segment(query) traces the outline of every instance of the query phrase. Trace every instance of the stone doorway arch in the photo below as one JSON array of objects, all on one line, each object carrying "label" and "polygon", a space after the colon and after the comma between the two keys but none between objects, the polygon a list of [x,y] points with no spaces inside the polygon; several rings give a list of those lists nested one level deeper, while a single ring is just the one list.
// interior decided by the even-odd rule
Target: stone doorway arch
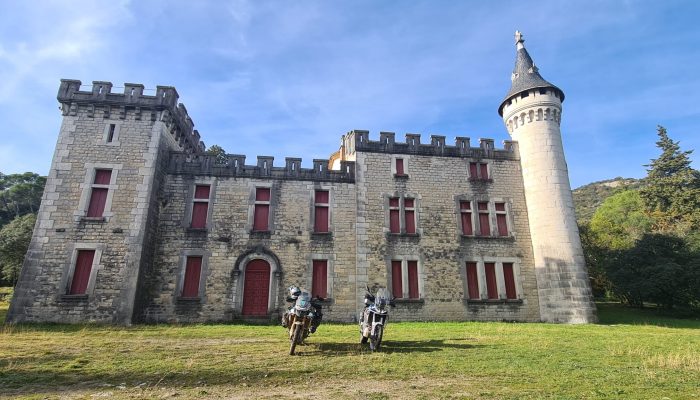
[{"label": "stone doorway arch", "polygon": [[[281,268],[279,260],[275,254],[262,246],[257,246],[248,250],[239,256],[235,263],[231,278],[231,301],[233,317],[239,316],[248,317],[273,317],[279,307],[278,295],[281,278]],[[267,285],[264,284],[267,279]]]}]

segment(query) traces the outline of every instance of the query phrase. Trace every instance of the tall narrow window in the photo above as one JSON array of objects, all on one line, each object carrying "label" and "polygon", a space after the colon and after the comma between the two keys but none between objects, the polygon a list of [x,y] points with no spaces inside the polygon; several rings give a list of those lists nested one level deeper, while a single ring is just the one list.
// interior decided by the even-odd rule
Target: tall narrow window
[{"label": "tall narrow window", "polygon": [[415,203],[414,199],[404,198],[404,208],[405,224],[406,234],[416,234],[415,213]]},{"label": "tall narrow window", "polygon": [[312,296],[314,297],[318,296],[322,298],[327,298],[327,260],[313,260],[312,283]]},{"label": "tall narrow window", "polygon": [[314,211],[314,232],[319,233],[327,233],[329,230],[329,191],[323,190],[315,190]]},{"label": "tall narrow window", "polygon": [[253,231],[269,231],[269,226],[270,196],[270,188],[256,188],[256,193],[254,211],[254,218]]},{"label": "tall narrow window", "polygon": [[414,299],[419,299],[418,271],[417,261],[408,261],[407,263],[409,298]]},{"label": "tall narrow window", "polygon": [[508,236],[507,217],[506,209],[505,207],[505,203],[497,202],[496,204],[495,202],[496,219],[498,231],[498,236]]},{"label": "tall narrow window", "polygon": [[202,229],[206,228],[210,196],[210,185],[196,185],[193,198],[191,228],[198,229]]},{"label": "tall narrow window", "polygon": [[187,256],[186,265],[182,288],[181,297],[190,298],[194,298],[199,297],[199,289],[201,277],[202,257],[200,256]]},{"label": "tall narrow window", "polygon": [[487,293],[488,299],[498,299],[498,293],[496,276],[495,267],[495,263],[484,263],[486,279]]},{"label": "tall narrow window", "polygon": [[398,159],[395,159],[396,173],[397,176],[403,176],[405,175],[404,166],[404,159],[400,158],[396,158]]},{"label": "tall narrow window", "polygon": [[394,297],[399,298],[403,298],[402,279],[402,261],[392,261],[392,292]]},{"label": "tall narrow window", "polygon": [[490,236],[489,213],[488,206],[488,202],[478,202],[478,212],[479,216],[480,234],[482,236]]},{"label": "tall narrow window", "polygon": [[399,198],[389,198],[389,208],[390,230],[391,233],[400,233],[400,217]]},{"label": "tall narrow window", "polygon": [[114,138],[115,130],[115,124],[110,124],[108,130],[106,141],[108,143],[109,143],[113,142]]},{"label": "tall narrow window", "polygon": [[506,292],[506,299],[517,299],[517,295],[516,290],[513,263],[503,263],[503,270],[504,280]]},{"label": "tall narrow window", "polygon": [[86,216],[95,218],[103,216],[111,178],[112,171],[108,169],[96,169],[95,174],[94,181],[92,186],[89,204]]},{"label": "tall narrow window", "polygon": [[480,298],[477,267],[477,263],[473,262],[467,262],[466,265],[467,279],[468,291],[468,295],[469,299],[480,299]]},{"label": "tall narrow window", "polygon": [[470,162],[469,166],[470,172],[470,179],[478,179],[478,167],[476,162]]},{"label": "tall narrow window", "polygon": [[462,232],[463,235],[473,235],[472,213],[471,210],[471,201],[460,201],[460,209]]},{"label": "tall narrow window", "polygon": [[480,173],[480,178],[484,180],[490,179],[489,178],[487,164],[485,163],[479,163]]},{"label": "tall narrow window", "polygon": [[88,285],[95,253],[95,250],[78,250],[71,283],[68,293],[70,295],[82,295],[87,293]]}]

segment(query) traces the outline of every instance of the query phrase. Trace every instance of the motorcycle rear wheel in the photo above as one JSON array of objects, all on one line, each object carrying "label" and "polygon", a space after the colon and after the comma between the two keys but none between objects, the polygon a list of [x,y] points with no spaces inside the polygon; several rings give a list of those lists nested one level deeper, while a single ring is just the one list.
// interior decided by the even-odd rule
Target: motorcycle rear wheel
[{"label": "motorcycle rear wheel", "polygon": [[370,336],[370,350],[373,351],[378,351],[380,347],[382,339],[383,333],[383,327],[382,325],[378,325],[375,330],[375,334]]}]

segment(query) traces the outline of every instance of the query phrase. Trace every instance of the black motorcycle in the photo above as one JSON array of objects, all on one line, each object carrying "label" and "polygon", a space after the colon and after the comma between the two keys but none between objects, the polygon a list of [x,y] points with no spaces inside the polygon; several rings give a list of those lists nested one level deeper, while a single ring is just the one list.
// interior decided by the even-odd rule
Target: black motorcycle
[{"label": "black motorcycle", "polygon": [[283,316],[282,324],[288,329],[290,344],[289,354],[294,356],[296,346],[304,341],[310,334],[315,332],[322,318],[320,298],[313,299],[310,293],[301,290],[293,286],[290,290],[290,295],[287,299],[288,302],[294,302],[294,304]]}]

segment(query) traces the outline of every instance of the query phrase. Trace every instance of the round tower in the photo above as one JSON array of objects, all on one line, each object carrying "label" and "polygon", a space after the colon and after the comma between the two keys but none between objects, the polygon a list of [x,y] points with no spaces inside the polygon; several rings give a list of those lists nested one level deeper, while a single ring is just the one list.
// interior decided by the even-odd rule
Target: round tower
[{"label": "round tower", "polygon": [[516,61],[511,79],[513,85],[498,109],[509,133],[519,144],[521,162],[538,289],[541,320],[547,322],[578,323],[596,322],[596,312],[578,230],[560,129],[560,124],[564,92],[541,77],[535,64],[525,48],[522,33],[515,31]]}]

